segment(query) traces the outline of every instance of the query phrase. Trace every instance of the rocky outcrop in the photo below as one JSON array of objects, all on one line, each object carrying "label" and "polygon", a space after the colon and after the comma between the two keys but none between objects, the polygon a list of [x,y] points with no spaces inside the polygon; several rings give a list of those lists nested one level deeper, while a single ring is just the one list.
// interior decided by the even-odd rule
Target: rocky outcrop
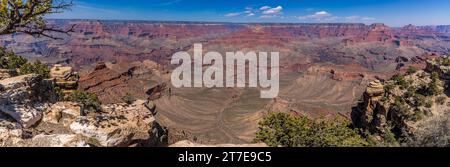
[{"label": "rocky outcrop", "polygon": [[[59,102],[47,108],[41,123],[35,128],[29,128],[29,130],[34,131],[32,136],[22,136],[23,132],[22,127],[20,124],[9,121],[6,118],[0,117],[0,144],[4,143],[4,145],[9,146],[42,147],[84,147],[88,146],[103,147],[154,146],[166,146],[168,140],[167,129],[159,124],[153,116],[154,108],[149,108],[151,103],[139,100],[132,104],[120,104],[102,105],[102,113],[91,113],[86,116],[80,116],[80,105],[72,102]],[[41,132],[39,129],[45,129]],[[60,130],[56,130],[59,126]]]},{"label": "rocky outcrop", "polygon": [[34,125],[39,121],[41,120],[42,116],[42,111],[37,109],[32,106],[23,105],[19,105],[11,104],[13,105],[8,105],[4,104],[6,105],[0,105],[0,111],[5,112],[3,113],[7,114],[17,121],[25,128],[29,128]]},{"label": "rocky outcrop", "polygon": [[[67,129],[70,133],[65,135],[71,135],[70,137],[76,135],[84,137],[90,145],[105,147],[130,146],[165,146],[167,143],[167,130],[163,127],[155,120],[154,115],[156,113],[154,105],[152,102],[137,100],[136,102],[130,105],[124,103],[101,105],[102,111],[101,113],[91,113],[86,116],[81,116],[80,113],[81,108],[79,104],[70,102],[59,102],[53,105],[46,110],[43,122],[62,126]],[[54,136],[58,137],[62,136]]]},{"label": "rocky outcrop", "polygon": [[432,118],[446,113],[448,108],[448,96],[444,93],[445,77],[440,78],[433,77],[432,72],[439,72],[441,68],[427,68],[426,71],[420,70],[416,72],[403,75],[399,75],[395,76],[390,80],[383,82],[377,80],[370,83],[367,88],[360,103],[353,109],[352,116],[353,122],[356,127],[372,134],[380,135],[382,138],[387,134],[393,133],[398,139],[407,140],[414,135],[420,125]]},{"label": "rocky outcrop", "polygon": [[138,100],[132,104],[121,103],[102,105],[99,113],[90,113],[85,116],[81,116],[82,105],[74,102],[55,102],[54,96],[56,96],[53,80],[44,80],[38,75],[31,74],[0,80],[0,127],[0,146],[52,147],[73,147],[96,146],[107,147],[130,146],[163,146],[167,145],[167,130],[163,127],[155,120],[156,107],[153,102]]},{"label": "rocky outcrop", "polygon": [[365,94],[369,97],[378,97],[382,95],[385,91],[384,92],[384,87],[380,80],[377,80],[370,82],[369,85],[366,90]]},{"label": "rocky outcrop", "polygon": [[369,85],[363,95],[363,100],[358,106],[354,108],[355,112],[352,113],[352,117],[355,125],[364,129],[372,131],[383,131],[382,127],[383,128],[386,124],[387,111],[382,101],[385,92],[384,85],[378,79],[369,83]]},{"label": "rocky outcrop", "polygon": [[25,128],[28,128],[36,124],[42,117],[42,111],[46,106],[48,102],[53,101],[56,97],[53,87],[52,82],[44,80],[40,76],[31,74],[5,79],[0,81],[0,86],[4,90],[1,90],[0,95],[0,111],[10,116],[18,122]]},{"label": "rocky outcrop", "polygon": [[80,135],[95,139],[102,146],[108,147],[115,146],[128,146],[133,144],[137,144],[143,146],[155,146],[167,144],[167,131],[159,125],[155,120],[150,111],[145,105],[145,101],[138,101],[131,105],[118,104],[103,106],[103,113],[99,114],[94,117],[80,117],[71,124],[70,125],[70,129],[76,134],[80,134]]},{"label": "rocky outcrop", "polygon": [[71,93],[72,91],[77,89],[78,85],[79,76],[77,73],[73,71],[72,67],[64,66],[57,64],[50,69],[50,77],[55,80],[55,82],[57,86],[65,91],[65,93]]}]

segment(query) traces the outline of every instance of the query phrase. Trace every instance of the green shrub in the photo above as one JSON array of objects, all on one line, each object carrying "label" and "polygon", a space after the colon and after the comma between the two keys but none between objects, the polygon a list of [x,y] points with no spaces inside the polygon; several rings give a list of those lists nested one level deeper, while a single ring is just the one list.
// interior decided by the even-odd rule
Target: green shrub
[{"label": "green shrub", "polygon": [[[383,146],[399,146],[399,142],[396,136],[392,131],[392,125],[388,124],[390,125],[383,127],[383,131],[384,133],[382,135],[383,140],[381,144]],[[376,143],[379,145],[380,145],[380,143]]]},{"label": "green shrub", "polygon": [[437,72],[433,72],[431,76],[432,81],[428,86],[427,88],[426,86],[426,95],[429,96],[435,96],[440,94],[443,93],[442,90],[439,89],[439,74]]},{"label": "green shrub", "polygon": [[390,84],[386,84],[384,87],[385,91],[387,92],[391,92],[394,88],[394,86]]},{"label": "green shrub", "polygon": [[83,116],[85,112],[87,110],[88,110],[97,112],[101,110],[101,103],[98,98],[94,93],[92,93],[81,91],[74,91],[68,98],[67,100],[69,101],[76,102],[82,104],[83,108]]},{"label": "green shrub", "polygon": [[449,57],[446,57],[442,59],[442,65],[446,66],[450,66],[450,61]]},{"label": "green shrub", "polygon": [[417,72],[419,70],[417,68],[413,66],[409,66],[407,70],[407,74],[413,74]]},{"label": "green shrub", "polygon": [[423,119],[424,115],[424,113],[422,111],[418,110],[414,111],[414,113],[410,116],[410,120],[415,121],[415,122],[420,120]]},{"label": "green shrub", "polygon": [[50,71],[49,67],[41,62],[42,61],[37,60],[36,62],[32,63],[27,63],[21,66],[19,72],[20,75],[33,74],[38,74],[42,76],[44,78],[50,78]]},{"label": "green shrub", "polygon": [[61,88],[57,86],[55,86],[54,89],[54,91],[57,96],[57,101],[61,101],[65,100],[65,94]]},{"label": "green shrub", "polygon": [[404,97],[407,98],[414,97],[416,94],[416,89],[413,87],[409,87],[405,93],[404,92]]},{"label": "green shrub", "polygon": [[394,112],[398,113],[398,115],[402,116],[404,118],[410,117],[407,115],[409,114],[409,110],[404,99],[401,97],[397,97],[395,100],[395,101],[392,107],[391,108]]},{"label": "green shrub", "polygon": [[408,83],[405,79],[404,76],[400,75],[396,74],[398,75],[394,75],[392,78],[392,80],[394,80],[396,84],[400,86],[401,89],[407,89],[409,87]]},{"label": "green shrub", "polygon": [[350,121],[342,119],[326,120],[311,120],[305,117],[295,117],[289,114],[283,113],[271,113],[259,123],[259,130],[256,135],[255,142],[263,142],[273,147],[281,146],[286,147],[334,147],[357,146],[367,146],[369,145],[368,141],[361,137],[357,132],[357,131],[350,128]]},{"label": "green shrub", "polygon": [[19,68],[23,65],[27,63],[27,60],[24,58],[15,54],[12,52],[6,51],[4,48],[0,47],[0,68],[3,69],[15,69]]},{"label": "green shrub", "polygon": [[416,104],[418,107],[425,106],[426,102],[426,97],[420,94],[415,94],[414,98],[416,102]]},{"label": "green shrub", "polygon": [[125,103],[129,104],[133,104],[136,100],[130,93],[127,93],[126,95],[122,97],[122,99]]},{"label": "green shrub", "polygon": [[28,63],[28,61],[24,58],[15,54],[12,52],[7,51],[3,48],[0,47],[0,68],[5,69],[19,69],[19,73],[20,75],[33,74],[37,74],[41,75],[45,78],[50,78],[50,71],[49,67],[38,60],[34,63]]}]

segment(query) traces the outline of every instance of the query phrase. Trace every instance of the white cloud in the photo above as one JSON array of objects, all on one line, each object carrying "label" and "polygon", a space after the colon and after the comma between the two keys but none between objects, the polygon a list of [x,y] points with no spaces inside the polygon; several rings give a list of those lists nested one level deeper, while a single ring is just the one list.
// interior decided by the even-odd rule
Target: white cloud
[{"label": "white cloud", "polygon": [[316,12],[313,16],[312,14],[313,18],[321,18],[331,16],[331,14],[325,11],[319,11],[321,12]]},{"label": "white cloud", "polygon": [[280,14],[282,12],[283,8],[282,6],[278,6],[274,8],[270,8],[270,7],[267,9],[265,11],[264,9],[262,13],[266,15]]},{"label": "white cloud", "polygon": [[247,7],[245,12],[243,13],[245,13],[247,17],[252,16],[256,15],[255,14],[253,11],[253,8],[249,7]]},{"label": "white cloud", "polygon": [[267,10],[272,8],[269,6],[263,6],[259,9],[262,11],[263,11]]},{"label": "white cloud", "polygon": [[301,20],[306,20],[311,19],[320,20],[325,18],[330,17],[333,15],[326,11],[320,11],[318,12],[317,12],[311,15],[297,17]]},{"label": "white cloud", "polygon": [[268,18],[274,18],[276,17],[283,18],[278,15],[282,14],[283,8],[282,6],[278,6],[273,8],[270,6],[262,6],[262,7],[254,9],[253,7],[246,7],[244,11],[242,12],[237,12],[229,13],[224,16],[229,17],[234,17],[244,15],[245,17],[249,17],[259,15],[259,18],[267,19]]},{"label": "white cloud", "polygon": [[241,15],[241,13],[237,12],[235,13],[229,13],[224,16],[228,17],[235,17]]}]

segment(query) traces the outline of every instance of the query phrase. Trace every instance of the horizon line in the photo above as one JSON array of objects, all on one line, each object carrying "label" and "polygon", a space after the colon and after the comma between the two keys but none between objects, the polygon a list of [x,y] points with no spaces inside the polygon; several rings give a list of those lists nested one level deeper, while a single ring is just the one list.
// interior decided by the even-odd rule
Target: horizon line
[{"label": "horizon line", "polygon": [[394,28],[400,28],[411,25],[418,27],[437,26],[450,26],[450,24],[444,24],[424,25],[420,25],[408,24],[401,26],[390,26],[384,23],[375,23],[369,24],[361,23],[353,22],[355,23],[347,22],[329,22],[317,23],[311,22],[307,23],[307,22],[303,23],[287,22],[238,22],[216,21],[196,21],[178,20],[180,21],[174,20],[156,20],[134,19],[88,19],[72,18],[68,19],[60,18],[48,18],[45,20],[64,20],[85,21],[109,21],[114,22],[112,21],[121,22],[119,21],[126,22],[150,22],[171,23],[205,23],[226,24],[270,24],[277,25],[275,24],[282,25],[296,25],[294,24],[302,25],[300,24],[308,25],[329,24],[347,24],[352,25],[350,24],[359,25],[364,25],[368,26],[378,24],[382,24],[389,27]]}]

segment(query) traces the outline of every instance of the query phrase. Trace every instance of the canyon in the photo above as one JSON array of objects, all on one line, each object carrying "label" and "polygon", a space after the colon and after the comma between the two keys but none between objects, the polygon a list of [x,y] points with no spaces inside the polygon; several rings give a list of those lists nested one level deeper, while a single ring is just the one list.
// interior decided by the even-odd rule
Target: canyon
[{"label": "canyon", "polygon": [[[158,112],[154,117],[161,124],[169,128],[169,144],[184,140],[188,140],[204,144],[218,144],[223,143],[246,144],[251,142],[258,127],[258,121],[268,112],[289,112],[313,118],[343,116],[351,119],[352,108],[365,93],[367,86],[375,79],[382,80],[390,78],[396,74],[405,72],[409,66],[425,68],[427,59],[439,55],[446,55],[450,53],[450,26],[417,26],[409,25],[399,28],[389,27],[383,24],[374,24],[370,25],[351,23],[303,24],[259,23],[244,24],[236,23],[178,22],[124,21],[73,20],[48,20],[49,24],[61,27],[76,25],[74,32],[60,40],[53,40],[45,38],[35,38],[21,34],[8,35],[0,37],[0,45],[12,50],[30,60],[40,60],[50,65],[59,64],[70,66],[80,72],[79,89],[97,94],[102,102],[107,105],[122,102],[121,98],[127,94],[132,94],[135,98],[154,102]],[[193,55],[195,43],[202,43],[204,53],[211,51],[222,53],[240,51],[247,52],[251,51],[280,52],[280,92],[278,97],[273,99],[259,99],[260,88],[173,88],[170,81],[170,72],[177,67],[170,64],[171,58],[174,53],[181,51],[187,52]]]}]

